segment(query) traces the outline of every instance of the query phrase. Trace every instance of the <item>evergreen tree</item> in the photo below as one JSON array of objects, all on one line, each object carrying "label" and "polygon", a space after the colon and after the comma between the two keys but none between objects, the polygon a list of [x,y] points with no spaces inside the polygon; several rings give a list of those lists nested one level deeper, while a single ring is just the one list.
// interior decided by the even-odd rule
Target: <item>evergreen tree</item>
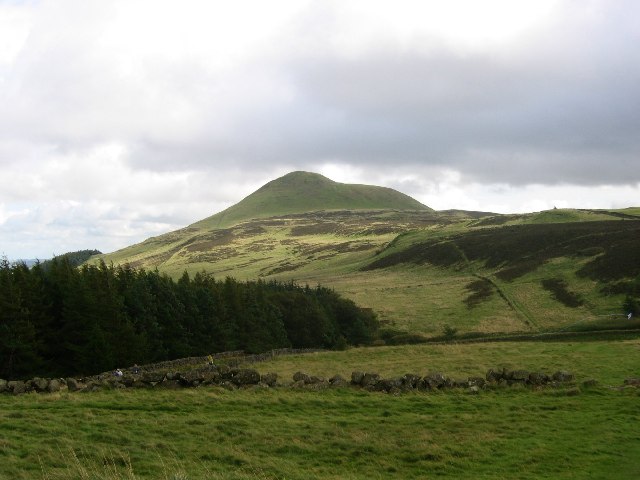
[{"label": "evergreen tree", "polygon": [[122,307],[131,324],[138,343],[134,362],[139,364],[156,362],[167,358],[167,353],[162,342],[160,326],[157,319],[157,306],[152,292],[150,279],[153,274],[149,274],[144,270],[134,270],[128,265],[117,267],[116,274],[118,291],[123,301]]},{"label": "evergreen tree", "polygon": [[38,367],[40,363],[37,355],[36,340],[36,332],[34,326],[30,321],[28,307],[25,303],[22,293],[14,278],[15,270],[27,267],[21,266],[12,268],[6,258],[0,258],[0,357],[2,361],[0,368],[0,375],[6,378],[16,378]]},{"label": "evergreen tree", "polygon": [[367,343],[378,325],[373,315],[327,289],[302,288],[292,283],[239,282],[231,278],[219,282],[205,274],[197,274],[192,280],[186,272],[177,282],[157,271],[136,270],[128,266],[87,265],[76,268],[67,257],[63,256],[29,270],[25,265],[11,265],[4,257],[0,262],[0,376],[12,378],[46,374],[52,376],[90,374],[138,363],[145,363],[222,351],[242,349],[253,353],[284,347],[338,347],[348,343]]}]

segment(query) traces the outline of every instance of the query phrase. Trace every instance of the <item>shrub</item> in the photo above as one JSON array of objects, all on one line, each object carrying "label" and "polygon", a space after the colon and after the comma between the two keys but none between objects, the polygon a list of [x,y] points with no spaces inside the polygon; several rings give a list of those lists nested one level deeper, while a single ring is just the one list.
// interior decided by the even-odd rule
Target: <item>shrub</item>
[{"label": "shrub", "polygon": [[447,340],[452,340],[456,335],[458,331],[458,329],[447,324],[445,324],[443,328],[443,335],[446,341]]}]

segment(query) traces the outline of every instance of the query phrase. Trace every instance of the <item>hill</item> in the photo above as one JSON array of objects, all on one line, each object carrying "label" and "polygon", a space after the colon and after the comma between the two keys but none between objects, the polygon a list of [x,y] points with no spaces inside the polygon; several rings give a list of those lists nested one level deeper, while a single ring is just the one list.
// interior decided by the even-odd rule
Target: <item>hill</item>
[{"label": "hill", "polygon": [[86,249],[88,250],[83,250],[64,253],[64,254],[54,256],[53,259],[45,260],[41,262],[44,268],[48,268],[51,264],[54,259],[59,261],[64,259],[68,260],[71,265],[76,266],[82,265],[84,263],[93,256],[103,254],[99,250],[93,249],[92,250]]},{"label": "hill", "polygon": [[[254,253],[252,260],[258,260],[256,253],[274,250],[272,234],[286,226],[294,227],[293,236],[312,234],[370,235],[377,236],[381,233],[388,235],[419,226],[435,218],[433,210],[408,196],[389,188],[375,186],[342,184],[315,173],[293,172],[268,183],[235,205],[219,213],[179,230],[151,238],[141,243],[101,257],[107,262],[126,263],[139,267],[160,268],[178,275],[184,270],[205,269],[213,263],[246,257],[245,247]],[[254,278],[254,273],[238,273],[240,278]],[[233,261],[231,270],[237,270]],[[353,249],[342,244],[341,248]],[[361,249],[361,244],[352,248]],[[282,265],[273,265],[277,270]]]},{"label": "hill", "polygon": [[447,325],[457,330],[458,334],[519,332],[625,326],[626,314],[640,304],[640,216],[638,208],[618,210],[559,209],[533,213],[508,215],[454,210],[436,212],[399,193],[377,187],[341,185],[316,174],[295,172],[269,183],[228,210],[185,228],[102,257],[106,262],[127,263],[135,267],[157,268],[177,279],[185,271],[193,274],[204,271],[217,278],[229,276],[242,280],[258,279],[286,281],[327,286],[375,312],[387,330],[386,340],[414,335],[439,336]]},{"label": "hill", "polygon": [[393,189],[378,186],[345,184],[333,181],[319,174],[299,171],[295,171],[268,183],[238,203],[221,212],[196,223],[190,227],[205,229],[229,227],[246,220],[325,210],[378,210],[382,209],[431,211],[431,209],[412,198]]}]

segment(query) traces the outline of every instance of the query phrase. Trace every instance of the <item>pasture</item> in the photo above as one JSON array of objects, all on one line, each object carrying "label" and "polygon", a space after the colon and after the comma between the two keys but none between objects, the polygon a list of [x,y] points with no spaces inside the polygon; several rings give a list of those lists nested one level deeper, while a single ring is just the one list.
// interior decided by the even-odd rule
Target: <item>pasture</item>
[{"label": "pasture", "polygon": [[[639,376],[640,339],[613,341],[566,342],[527,342],[363,348],[277,358],[252,366],[263,372],[277,372],[285,384],[296,370],[318,375],[349,374],[351,370],[374,371],[386,376],[412,372],[423,374],[437,369],[455,378],[484,373],[487,367],[512,367],[546,371],[565,369],[576,374],[576,387],[533,389],[522,387],[508,387],[485,390],[476,395],[457,390],[390,395],[346,388],[311,391],[285,387],[228,391],[217,386],[175,391],[133,390],[0,397],[0,478],[53,480],[74,478],[89,479],[361,479],[412,478],[513,479],[638,478],[640,471],[639,391],[635,387],[617,388],[626,378]],[[598,385],[584,388],[582,381],[593,378]]]}]

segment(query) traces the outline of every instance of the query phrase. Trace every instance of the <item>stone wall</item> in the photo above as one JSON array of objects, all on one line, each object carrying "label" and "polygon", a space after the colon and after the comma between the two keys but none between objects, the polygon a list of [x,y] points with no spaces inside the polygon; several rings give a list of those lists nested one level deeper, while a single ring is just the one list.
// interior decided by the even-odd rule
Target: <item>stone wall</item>
[{"label": "stone wall", "polygon": [[[311,353],[324,351],[319,349],[301,349],[286,348],[273,350],[260,354],[246,354],[243,350],[235,351],[230,351],[213,354],[211,356],[215,363],[219,362],[232,367],[236,367],[243,364],[257,363],[270,360],[279,356]],[[142,371],[175,370],[180,370],[195,365],[201,365],[208,362],[208,356],[200,357],[188,357],[175,360],[159,362],[154,364],[150,364],[139,367]]]},{"label": "stone wall", "polygon": [[[112,389],[141,388],[181,389],[208,386],[220,386],[228,389],[249,388],[271,388],[275,387],[320,390],[328,388],[356,388],[374,392],[383,392],[395,394],[411,391],[421,391],[425,392],[452,389],[459,389],[474,394],[486,389],[507,388],[516,385],[532,388],[570,387],[580,393],[573,374],[563,371],[558,371],[552,374],[522,370],[490,369],[484,377],[469,377],[465,379],[453,379],[440,372],[434,372],[423,376],[409,373],[399,377],[383,378],[378,373],[357,371],[352,373],[349,380],[337,374],[327,379],[297,371],[290,381],[280,381],[276,373],[261,374],[254,369],[231,367],[227,365],[205,365],[188,371],[140,369],[137,374],[127,370],[122,376],[107,373],[90,377],[58,379],[34,378],[27,381],[12,381],[0,380],[0,393],[17,395],[31,392],[42,393],[53,393],[65,390],[72,392]],[[640,379],[629,379],[624,383],[629,387],[640,388]],[[585,387],[597,385],[594,379],[581,383]]]},{"label": "stone wall", "polygon": [[[424,376],[410,373],[401,376],[389,378],[382,378],[378,373],[357,371],[352,373],[349,381],[338,375],[332,377],[327,380],[323,378],[308,375],[298,371],[293,377],[294,382],[291,386],[298,388],[305,388],[318,389],[328,387],[341,387],[348,386],[373,391],[392,393],[399,393],[409,391],[431,391],[451,389],[464,389],[469,393],[479,393],[482,389],[505,387],[516,385],[535,387],[558,387],[570,385],[575,385],[573,374],[563,371],[558,371],[551,375],[523,370],[510,371],[505,369],[491,369],[482,377],[470,377],[463,379],[453,379],[440,372],[433,372]],[[595,381],[589,381],[589,385],[595,385]]]}]

